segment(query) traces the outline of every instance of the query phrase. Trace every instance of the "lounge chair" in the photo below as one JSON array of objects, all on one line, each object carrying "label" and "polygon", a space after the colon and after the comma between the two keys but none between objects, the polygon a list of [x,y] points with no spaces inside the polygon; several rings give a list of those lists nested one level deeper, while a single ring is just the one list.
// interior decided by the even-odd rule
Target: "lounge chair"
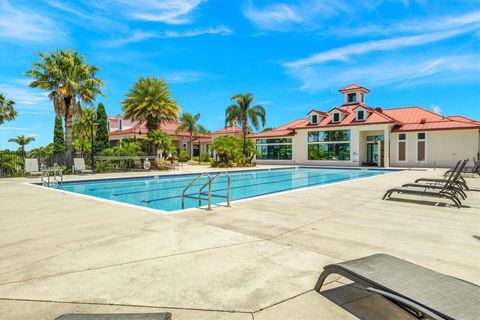
[{"label": "lounge chair", "polygon": [[[462,163],[462,161],[458,161],[456,166],[452,170],[448,170],[449,174],[445,174],[444,177],[450,176],[451,175],[455,175],[453,179],[453,184],[457,186],[459,188],[463,190],[469,191],[469,188],[465,180],[461,178],[461,175],[465,167],[468,160],[464,160]],[[415,180],[415,183],[426,182],[424,183],[431,184],[441,184],[445,183],[448,179],[444,178],[420,178]]]},{"label": "lounge chair", "polygon": [[[474,175],[476,174],[480,176],[480,159],[476,160],[478,161],[473,160],[474,164],[473,167],[465,167],[463,171],[462,170],[462,174],[470,174]],[[452,170],[448,170],[445,174],[445,176],[449,174]]]},{"label": "lounge chair", "polygon": [[143,163],[143,167],[145,171],[149,171],[151,168],[151,164],[149,160],[148,161],[148,157]]},{"label": "lounge chair", "polygon": [[452,188],[452,181],[454,174],[451,174],[447,181],[442,186],[438,188],[434,188],[422,186],[406,186],[398,187],[387,190],[382,199],[383,200],[392,195],[393,192],[397,193],[424,196],[440,198],[446,198],[450,200],[454,203],[457,208],[461,208],[461,201],[458,196],[456,192]]},{"label": "lounge chair", "polygon": [[[464,167],[469,160],[464,160],[461,164],[457,165],[455,170],[451,171],[450,175],[448,179],[433,179],[425,178],[417,179],[414,183],[410,183],[402,185],[402,187],[421,187],[427,189],[441,189],[445,188],[458,197],[459,195],[464,201],[467,197],[467,196],[463,189],[469,190],[468,186],[463,182],[459,178]],[[424,182],[426,183],[419,183]]]},{"label": "lounge chair", "polygon": [[315,290],[319,292],[327,276],[331,274],[338,274],[353,281],[368,291],[382,296],[405,310],[418,319],[424,319],[425,316],[435,320],[477,320],[480,313],[480,287],[472,283],[437,272],[386,254],[376,254],[362,258],[325,266],[315,286]]},{"label": "lounge chair", "polygon": [[39,171],[38,160],[36,159],[30,158],[26,158],[25,161],[25,172],[33,176],[38,176],[42,175],[42,173],[40,169]]},{"label": "lounge chair", "polygon": [[74,158],[74,169],[73,167],[74,172],[79,172],[82,174],[89,173],[93,173],[93,171],[91,170],[86,169],[85,162],[86,161],[82,158]]},{"label": "lounge chair", "polygon": [[172,315],[172,314],[167,312],[165,313],[141,313],[143,314],[137,313],[138,314],[133,313],[113,314],[65,314],[58,317],[54,320],[170,320]]}]

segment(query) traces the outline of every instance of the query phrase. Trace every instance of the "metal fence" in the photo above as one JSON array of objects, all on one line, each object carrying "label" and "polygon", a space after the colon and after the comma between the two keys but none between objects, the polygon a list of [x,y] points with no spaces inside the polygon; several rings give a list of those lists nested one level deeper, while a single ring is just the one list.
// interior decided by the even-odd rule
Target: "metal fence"
[{"label": "metal fence", "polygon": [[[74,154],[73,158],[84,158],[87,169],[92,169],[99,173],[104,172],[113,172],[140,171],[145,170],[145,160],[148,159],[150,164],[150,169],[157,170],[167,170],[179,165],[173,162],[158,158],[157,156],[150,156],[146,155],[142,156],[95,156],[95,165],[93,169],[91,155],[87,154]],[[16,152],[8,151],[0,151],[0,177],[19,177],[29,175],[25,170],[25,158]],[[73,172],[66,170],[66,158],[65,154],[56,154],[52,155],[39,155],[35,157],[31,156],[26,157],[37,159],[39,169],[44,168],[60,167],[64,169],[64,174],[68,174]]]}]

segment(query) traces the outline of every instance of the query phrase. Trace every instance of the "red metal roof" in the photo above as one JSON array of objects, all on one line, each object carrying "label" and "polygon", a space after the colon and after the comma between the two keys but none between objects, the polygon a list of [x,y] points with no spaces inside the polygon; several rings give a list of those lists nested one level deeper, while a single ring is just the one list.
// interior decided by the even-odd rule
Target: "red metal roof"
[{"label": "red metal roof", "polygon": [[[140,134],[138,133],[144,134],[149,133],[145,123],[139,123],[128,129],[111,131],[110,130],[109,135],[114,136],[119,135]],[[160,125],[159,130],[170,135],[175,136],[189,137],[189,132],[185,131],[181,131],[177,133],[176,130],[180,124],[177,122],[173,122],[169,123],[165,123]]]},{"label": "red metal roof", "polygon": [[365,92],[367,93],[371,91],[370,90],[362,86],[356,84],[352,84],[339,90],[339,92],[343,93],[347,91],[357,90],[360,89]]},{"label": "red metal roof", "polygon": [[294,128],[297,126],[303,125],[307,125],[310,121],[310,119],[306,118],[304,119],[298,119],[290,122],[274,129],[259,133],[250,135],[251,138],[259,138],[276,137],[280,137],[291,136],[295,134]]},{"label": "red metal roof", "polygon": [[[334,123],[332,122],[333,118],[331,115],[328,115],[317,124],[311,124],[308,122],[307,124],[299,125],[294,126],[294,129],[319,128],[323,128],[343,126],[360,125],[382,124],[389,123],[396,123],[396,121],[383,113],[372,108],[362,103],[358,103],[356,104],[352,104],[344,105],[331,109],[330,111],[334,110],[338,110],[344,113],[345,115],[341,121]],[[370,113],[366,120],[362,121],[356,121],[356,113],[352,111],[358,107],[362,107]]]},{"label": "red metal roof", "polygon": [[237,134],[242,134],[243,136],[243,129],[235,125],[232,126],[228,126],[226,127],[213,132],[211,134],[215,135],[216,134],[232,134],[236,135]]},{"label": "red metal roof", "polygon": [[479,123],[480,121],[474,120],[470,118],[463,116],[455,115],[457,116],[448,116],[446,117],[452,120],[464,122],[473,123]]}]

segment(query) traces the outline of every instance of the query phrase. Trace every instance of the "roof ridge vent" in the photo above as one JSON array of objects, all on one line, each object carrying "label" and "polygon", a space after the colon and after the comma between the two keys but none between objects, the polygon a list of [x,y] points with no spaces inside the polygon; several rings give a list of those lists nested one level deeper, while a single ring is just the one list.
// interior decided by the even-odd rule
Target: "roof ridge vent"
[{"label": "roof ridge vent", "polygon": [[376,112],[383,113],[383,109],[380,107],[377,107],[374,109]]},{"label": "roof ridge vent", "polygon": [[421,124],[425,124],[427,120],[426,118],[421,118],[420,123]]}]

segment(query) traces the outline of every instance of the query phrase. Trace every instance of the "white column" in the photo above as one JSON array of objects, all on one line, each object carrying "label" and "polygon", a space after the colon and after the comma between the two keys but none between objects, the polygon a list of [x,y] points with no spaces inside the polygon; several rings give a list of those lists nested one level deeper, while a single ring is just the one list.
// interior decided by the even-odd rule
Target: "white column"
[{"label": "white column", "polygon": [[389,167],[390,165],[390,157],[389,159],[390,151],[390,129],[388,126],[385,130],[384,128],[384,167]]}]

